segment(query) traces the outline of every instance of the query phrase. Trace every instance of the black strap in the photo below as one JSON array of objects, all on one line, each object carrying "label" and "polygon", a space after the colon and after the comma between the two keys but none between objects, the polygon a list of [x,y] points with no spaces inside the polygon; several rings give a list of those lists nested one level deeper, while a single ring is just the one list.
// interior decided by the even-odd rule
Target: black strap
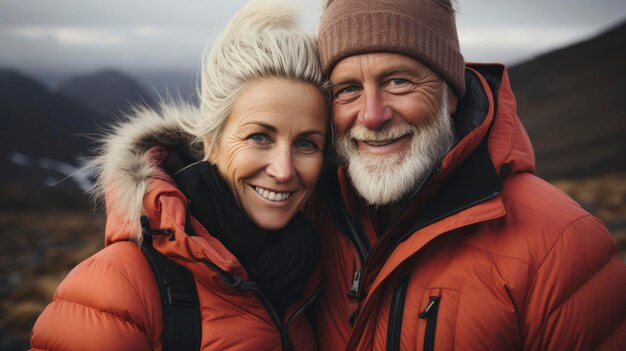
[{"label": "black strap", "polygon": [[152,244],[152,236],[165,234],[173,238],[173,232],[167,231],[150,229],[147,218],[143,215],[141,219],[143,239],[141,249],[148,261],[155,276],[161,299],[163,316],[162,344],[163,351],[176,350],[200,350],[202,328],[198,295],[193,275],[190,271],[171,260],[156,250]]}]

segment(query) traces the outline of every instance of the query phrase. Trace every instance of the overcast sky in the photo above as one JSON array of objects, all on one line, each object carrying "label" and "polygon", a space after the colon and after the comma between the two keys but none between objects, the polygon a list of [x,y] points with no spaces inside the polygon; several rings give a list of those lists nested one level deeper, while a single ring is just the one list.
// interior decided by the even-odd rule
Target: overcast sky
[{"label": "overcast sky", "polygon": [[[86,71],[107,67],[129,70],[147,69],[197,70],[204,49],[235,12],[247,0],[189,0],[167,1],[143,0],[0,0],[0,66],[17,68],[27,71],[47,70]],[[462,51],[467,61],[482,61],[514,63],[530,58],[534,55],[590,37],[626,19],[626,0],[456,0],[460,11],[457,18]],[[310,31],[316,31],[319,17],[319,0],[293,0],[301,7],[303,28]]]}]

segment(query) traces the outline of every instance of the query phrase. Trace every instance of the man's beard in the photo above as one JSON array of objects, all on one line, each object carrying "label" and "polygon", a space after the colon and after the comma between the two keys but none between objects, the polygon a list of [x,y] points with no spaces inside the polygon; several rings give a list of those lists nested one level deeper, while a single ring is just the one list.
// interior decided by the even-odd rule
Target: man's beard
[{"label": "man's beard", "polygon": [[[437,118],[420,127],[416,127],[405,122],[389,126],[377,131],[369,130],[361,125],[353,127],[344,135],[337,138],[336,147],[337,153],[348,165],[348,173],[356,190],[370,205],[379,206],[395,203],[409,193],[419,182],[423,181],[426,175],[447,152],[451,149],[455,142],[452,121],[447,109],[448,103],[448,89],[444,88]],[[359,152],[358,148],[354,140],[388,140],[399,137],[408,133],[412,139],[409,149],[390,154],[377,155]]]}]

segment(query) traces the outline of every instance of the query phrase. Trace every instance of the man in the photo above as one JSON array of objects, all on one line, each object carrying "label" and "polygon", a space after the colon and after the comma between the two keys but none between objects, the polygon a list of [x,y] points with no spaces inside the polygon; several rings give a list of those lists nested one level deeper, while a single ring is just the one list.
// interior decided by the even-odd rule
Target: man
[{"label": "man", "polygon": [[465,64],[459,49],[454,10],[448,0],[333,0],[325,4],[319,31],[319,49],[322,65],[330,80],[337,153],[341,161],[336,174],[326,180],[328,217],[322,232],[328,282],[315,315],[321,350],[561,350],[622,349],[626,343],[626,268],[618,256],[616,244],[602,223],[553,186],[534,176],[534,157],[530,141],[516,114],[515,101],[504,65]]}]

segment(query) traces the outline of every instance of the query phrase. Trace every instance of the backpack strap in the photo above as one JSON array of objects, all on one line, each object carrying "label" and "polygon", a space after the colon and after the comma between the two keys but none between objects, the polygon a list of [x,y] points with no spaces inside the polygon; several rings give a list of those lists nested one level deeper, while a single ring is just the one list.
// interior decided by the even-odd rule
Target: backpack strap
[{"label": "backpack strap", "polygon": [[187,350],[191,351],[200,349],[202,329],[198,295],[193,275],[189,270],[169,259],[152,246],[152,235],[169,235],[173,241],[173,231],[166,229],[150,229],[148,218],[142,215],[141,220],[143,239],[140,246],[150,265],[155,276],[161,299],[163,327],[162,334],[162,341],[163,351],[178,350]]}]

